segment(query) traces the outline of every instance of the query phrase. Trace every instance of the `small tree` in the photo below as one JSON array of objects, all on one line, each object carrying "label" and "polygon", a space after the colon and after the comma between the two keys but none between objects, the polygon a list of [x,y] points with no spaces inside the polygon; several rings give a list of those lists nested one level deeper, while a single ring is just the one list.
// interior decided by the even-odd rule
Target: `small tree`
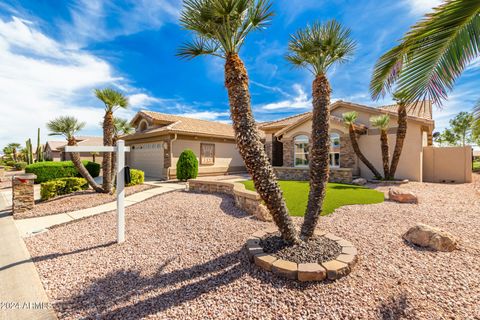
[{"label": "small tree", "polygon": [[472,128],[474,124],[474,117],[471,113],[467,112],[461,112],[454,117],[454,118],[450,120],[450,124],[452,132],[457,136],[462,146],[466,146],[466,143],[471,142],[471,138]]},{"label": "small tree", "polygon": [[391,178],[389,172],[390,174],[389,165],[389,156],[388,133],[387,131],[389,126],[390,117],[387,115],[381,115],[379,116],[370,118],[372,125],[380,130],[381,145],[382,157],[384,172],[384,179],[387,180]]},{"label": "small tree", "polygon": [[198,161],[193,151],[189,149],[185,149],[181,154],[177,162],[176,169],[176,175],[178,180],[185,181],[189,179],[195,179],[198,175]]}]

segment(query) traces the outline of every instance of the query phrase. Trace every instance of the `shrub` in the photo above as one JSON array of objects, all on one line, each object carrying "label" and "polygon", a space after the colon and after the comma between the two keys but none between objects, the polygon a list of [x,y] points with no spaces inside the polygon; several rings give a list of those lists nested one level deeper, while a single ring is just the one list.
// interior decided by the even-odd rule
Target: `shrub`
[{"label": "shrub", "polygon": [[7,160],[6,162],[5,160],[5,165],[10,167],[14,167],[15,163],[15,161],[11,160]]},{"label": "shrub", "polygon": [[15,169],[18,170],[24,170],[26,168],[27,164],[26,162],[18,162],[14,164]]},{"label": "shrub", "polygon": [[83,178],[71,177],[66,178],[62,178],[42,183],[41,186],[41,200],[47,200],[55,197],[61,195],[69,194],[77,191],[84,190],[88,189],[88,185],[87,180]]},{"label": "shrub", "polygon": [[198,161],[193,151],[188,148],[181,153],[176,166],[176,175],[178,180],[184,181],[198,177]]},{"label": "shrub", "polygon": [[[40,183],[66,177],[80,177],[80,175],[71,161],[64,161],[62,162],[40,162],[28,165],[25,169],[25,173],[34,173],[37,177],[34,183]],[[100,165],[86,160],[82,162],[92,177],[98,177],[100,170]]]},{"label": "shrub", "polygon": [[132,186],[145,183],[144,182],[144,172],[140,170],[136,169],[132,169],[130,170],[131,178],[131,182],[126,186]]}]

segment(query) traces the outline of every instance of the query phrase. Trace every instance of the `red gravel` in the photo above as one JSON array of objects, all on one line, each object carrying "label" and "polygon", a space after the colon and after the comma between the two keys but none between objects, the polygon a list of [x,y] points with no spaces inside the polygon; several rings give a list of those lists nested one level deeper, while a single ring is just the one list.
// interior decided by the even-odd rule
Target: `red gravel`
[{"label": "red gravel", "polygon": [[[268,224],[252,219],[236,208],[231,197],[177,192],[161,195],[127,209],[127,241],[120,245],[115,244],[115,213],[108,213],[58,227],[25,240],[58,316],[62,319],[135,319],[144,318],[167,319],[447,319],[478,319],[480,315],[480,266],[479,262],[480,224],[480,203],[471,185],[443,185],[411,183],[401,187],[415,190],[420,196],[420,205],[386,202],[373,205],[358,205],[340,208],[331,216],[321,218],[320,225],[325,229],[352,242],[358,248],[360,261],[350,275],[335,282],[304,284],[281,279],[250,264],[242,247],[246,238],[255,231],[265,228]],[[462,249],[451,253],[439,253],[413,247],[404,243],[400,235],[417,222],[424,222],[447,230],[462,238]]]},{"label": "red gravel", "polygon": [[[73,211],[93,207],[110,202],[115,201],[116,197],[115,194],[111,195],[110,194],[98,193],[91,189],[87,190],[81,191],[66,195],[57,197],[46,201],[39,201],[32,210],[14,215],[16,219],[22,219],[43,216]],[[154,186],[142,184],[144,185],[137,185],[125,188],[125,195],[127,196],[142,191],[154,188]]]}]

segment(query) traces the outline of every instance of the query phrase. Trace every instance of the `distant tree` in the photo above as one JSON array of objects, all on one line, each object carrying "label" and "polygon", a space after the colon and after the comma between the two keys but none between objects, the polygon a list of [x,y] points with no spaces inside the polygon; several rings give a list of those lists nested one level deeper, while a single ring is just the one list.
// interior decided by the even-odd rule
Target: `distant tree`
[{"label": "distant tree", "polygon": [[456,137],[458,142],[459,141],[462,146],[465,146],[467,142],[472,142],[471,135],[474,123],[474,117],[471,113],[467,112],[461,112],[452,119],[450,121],[451,130]]},{"label": "distant tree", "polygon": [[358,116],[357,112],[353,111],[342,114],[345,123],[349,129],[349,135],[352,146],[357,156],[369,169],[372,172],[376,179],[381,179],[381,175],[378,171],[373,165],[365,156],[361,151],[357,141],[357,137],[354,125],[356,120]]},{"label": "distant tree", "polygon": [[459,138],[451,129],[447,128],[446,128],[441,135],[445,143],[450,146],[457,146],[459,143]]},{"label": "distant tree", "polygon": [[11,151],[12,157],[15,162],[19,161],[18,160],[17,152],[21,146],[19,143],[11,143],[7,146]]},{"label": "distant tree", "polygon": [[370,118],[370,119],[372,125],[380,130],[381,147],[383,167],[384,169],[384,179],[387,180],[392,179],[390,175],[389,164],[389,155],[388,134],[388,130],[390,119],[389,115],[382,115]]},{"label": "distant tree", "polygon": [[[127,119],[117,118],[119,117],[114,117],[114,125],[113,140],[112,142],[115,147],[120,136],[130,134],[134,132],[134,128]],[[112,179],[115,179],[116,165],[116,157],[112,155],[111,164],[112,162],[111,169],[111,173]]]}]

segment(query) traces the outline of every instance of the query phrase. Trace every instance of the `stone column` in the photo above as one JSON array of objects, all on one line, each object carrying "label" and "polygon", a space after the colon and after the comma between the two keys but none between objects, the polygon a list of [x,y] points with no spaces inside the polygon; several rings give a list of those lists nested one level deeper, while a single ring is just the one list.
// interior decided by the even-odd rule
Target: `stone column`
[{"label": "stone column", "polygon": [[356,162],[357,157],[353,149],[353,147],[350,140],[349,135],[345,134],[340,136],[340,167],[343,168],[348,168],[353,169],[355,175],[355,172],[357,168],[357,160]]},{"label": "stone column", "polygon": [[289,139],[285,138],[283,140],[282,138],[283,148],[283,166],[286,167],[294,167],[294,143],[293,139]]},{"label": "stone column", "polygon": [[268,141],[266,142],[265,143],[265,150],[268,157],[270,161],[271,164],[272,162],[273,157],[272,154],[272,142]]},{"label": "stone column", "polygon": [[35,204],[34,199],[34,180],[38,177],[33,174],[21,174],[13,177],[12,180],[12,206],[13,214],[20,213],[33,209]]}]

